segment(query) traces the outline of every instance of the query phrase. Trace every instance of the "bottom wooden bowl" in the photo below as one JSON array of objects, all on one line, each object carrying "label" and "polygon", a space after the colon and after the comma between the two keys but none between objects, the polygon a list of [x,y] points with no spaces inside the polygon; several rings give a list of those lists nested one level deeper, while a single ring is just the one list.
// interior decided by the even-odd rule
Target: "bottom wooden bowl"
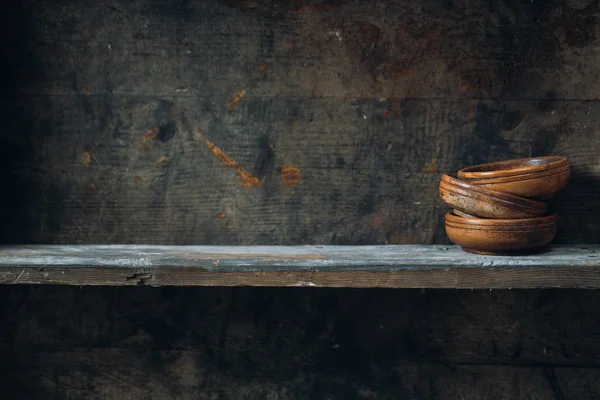
[{"label": "bottom wooden bowl", "polygon": [[464,247],[461,247],[462,250],[469,253],[481,255],[500,256],[509,256],[530,255],[540,253],[545,250],[545,246],[542,247],[512,251],[495,251],[476,249]]},{"label": "bottom wooden bowl", "polygon": [[446,214],[446,232],[451,241],[460,246],[465,251],[478,254],[495,255],[503,255],[526,254],[539,251],[549,244],[556,234],[557,229],[555,213],[549,216],[516,220],[506,219],[494,219],[468,218],[456,215],[451,211]]}]

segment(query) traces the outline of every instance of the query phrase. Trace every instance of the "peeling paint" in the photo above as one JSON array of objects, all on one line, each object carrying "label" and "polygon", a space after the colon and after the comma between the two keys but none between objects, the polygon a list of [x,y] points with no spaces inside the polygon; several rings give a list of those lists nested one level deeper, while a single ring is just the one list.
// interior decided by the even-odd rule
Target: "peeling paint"
[{"label": "peeling paint", "polygon": [[298,281],[297,283],[292,286],[301,287],[316,287],[317,285],[312,282],[302,281]]}]

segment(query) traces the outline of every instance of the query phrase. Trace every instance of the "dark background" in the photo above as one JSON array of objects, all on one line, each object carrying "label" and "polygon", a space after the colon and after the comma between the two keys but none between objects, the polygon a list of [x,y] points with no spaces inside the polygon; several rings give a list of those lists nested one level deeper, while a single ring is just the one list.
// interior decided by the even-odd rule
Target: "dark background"
[{"label": "dark background", "polygon": [[[557,244],[599,243],[600,237],[599,189],[600,159],[598,20],[600,13],[598,1],[508,1],[468,0],[374,1],[34,0],[4,6],[0,18],[0,184],[1,243],[305,244],[362,244],[449,243],[441,222],[446,209],[437,197],[439,176],[468,165],[510,158],[557,154],[568,156],[572,164],[572,182],[553,204],[560,217]],[[0,291],[0,350],[3,372],[0,384],[8,398],[77,399],[81,398],[332,399],[482,399],[599,399],[597,295],[594,291],[499,291],[489,292],[217,288],[203,289],[4,287]]]}]

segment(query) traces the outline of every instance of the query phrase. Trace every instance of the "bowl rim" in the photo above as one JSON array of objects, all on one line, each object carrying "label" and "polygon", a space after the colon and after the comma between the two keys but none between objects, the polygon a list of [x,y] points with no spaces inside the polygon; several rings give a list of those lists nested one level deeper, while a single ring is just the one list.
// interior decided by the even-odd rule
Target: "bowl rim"
[{"label": "bowl rim", "polygon": [[544,232],[558,229],[556,224],[548,224],[536,226],[526,227],[514,227],[502,226],[498,227],[492,226],[482,226],[459,224],[455,224],[447,222],[445,226],[456,229],[472,231],[491,232],[514,232],[518,233],[537,232]]},{"label": "bowl rim", "polygon": [[454,209],[452,210],[455,215],[460,216],[464,218],[478,218],[478,217],[471,215],[467,213],[463,212],[459,210]]},{"label": "bowl rim", "polygon": [[469,179],[501,177],[551,170],[569,164],[567,157],[561,156],[544,156],[540,157],[533,157],[505,160],[471,166],[462,169],[458,171],[457,176],[461,178]]},{"label": "bowl rim", "polygon": [[[464,194],[470,197],[468,193],[471,192],[480,196],[484,196],[493,201],[488,202],[509,208],[527,212],[532,209],[535,215],[539,209],[544,213],[548,208],[547,203],[534,200],[504,192],[498,191],[482,186],[477,185],[454,178],[447,174],[443,174],[439,185],[440,189],[449,190],[453,188],[466,192]],[[480,200],[486,200],[479,197]],[[463,193],[457,193],[462,195]]]},{"label": "bowl rim", "polygon": [[525,227],[537,227],[547,225],[556,225],[557,219],[556,213],[538,217],[518,219],[499,219],[477,218],[468,218],[456,215],[451,209],[445,216],[445,221],[455,225],[462,225],[466,227],[472,226],[475,227],[488,227],[492,228],[497,227],[505,227],[510,226],[522,228]]},{"label": "bowl rim", "polygon": [[523,182],[538,179],[554,177],[555,176],[566,175],[566,178],[570,177],[570,168],[567,164],[567,166],[560,167],[553,169],[539,172],[535,172],[516,175],[508,176],[477,178],[461,178],[466,182],[477,185],[493,184],[512,183],[523,181]]}]

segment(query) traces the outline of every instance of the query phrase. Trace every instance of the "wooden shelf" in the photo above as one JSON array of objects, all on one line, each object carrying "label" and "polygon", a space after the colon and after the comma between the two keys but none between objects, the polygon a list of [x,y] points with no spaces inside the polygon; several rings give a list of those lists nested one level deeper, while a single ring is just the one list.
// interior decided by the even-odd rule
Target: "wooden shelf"
[{"label": "wooden shelf", "polygon": [[541,254],[526,256],[503,257],[481,256],[466,253],[454,246],[395,245],[389,246],[177,246],[104,245],[28,245],[0,247],[0,284],[108,285],[113,286],[144,285],[155,286],[248,286],[426,288],[600,288],[600,246],[554,247]]}]

